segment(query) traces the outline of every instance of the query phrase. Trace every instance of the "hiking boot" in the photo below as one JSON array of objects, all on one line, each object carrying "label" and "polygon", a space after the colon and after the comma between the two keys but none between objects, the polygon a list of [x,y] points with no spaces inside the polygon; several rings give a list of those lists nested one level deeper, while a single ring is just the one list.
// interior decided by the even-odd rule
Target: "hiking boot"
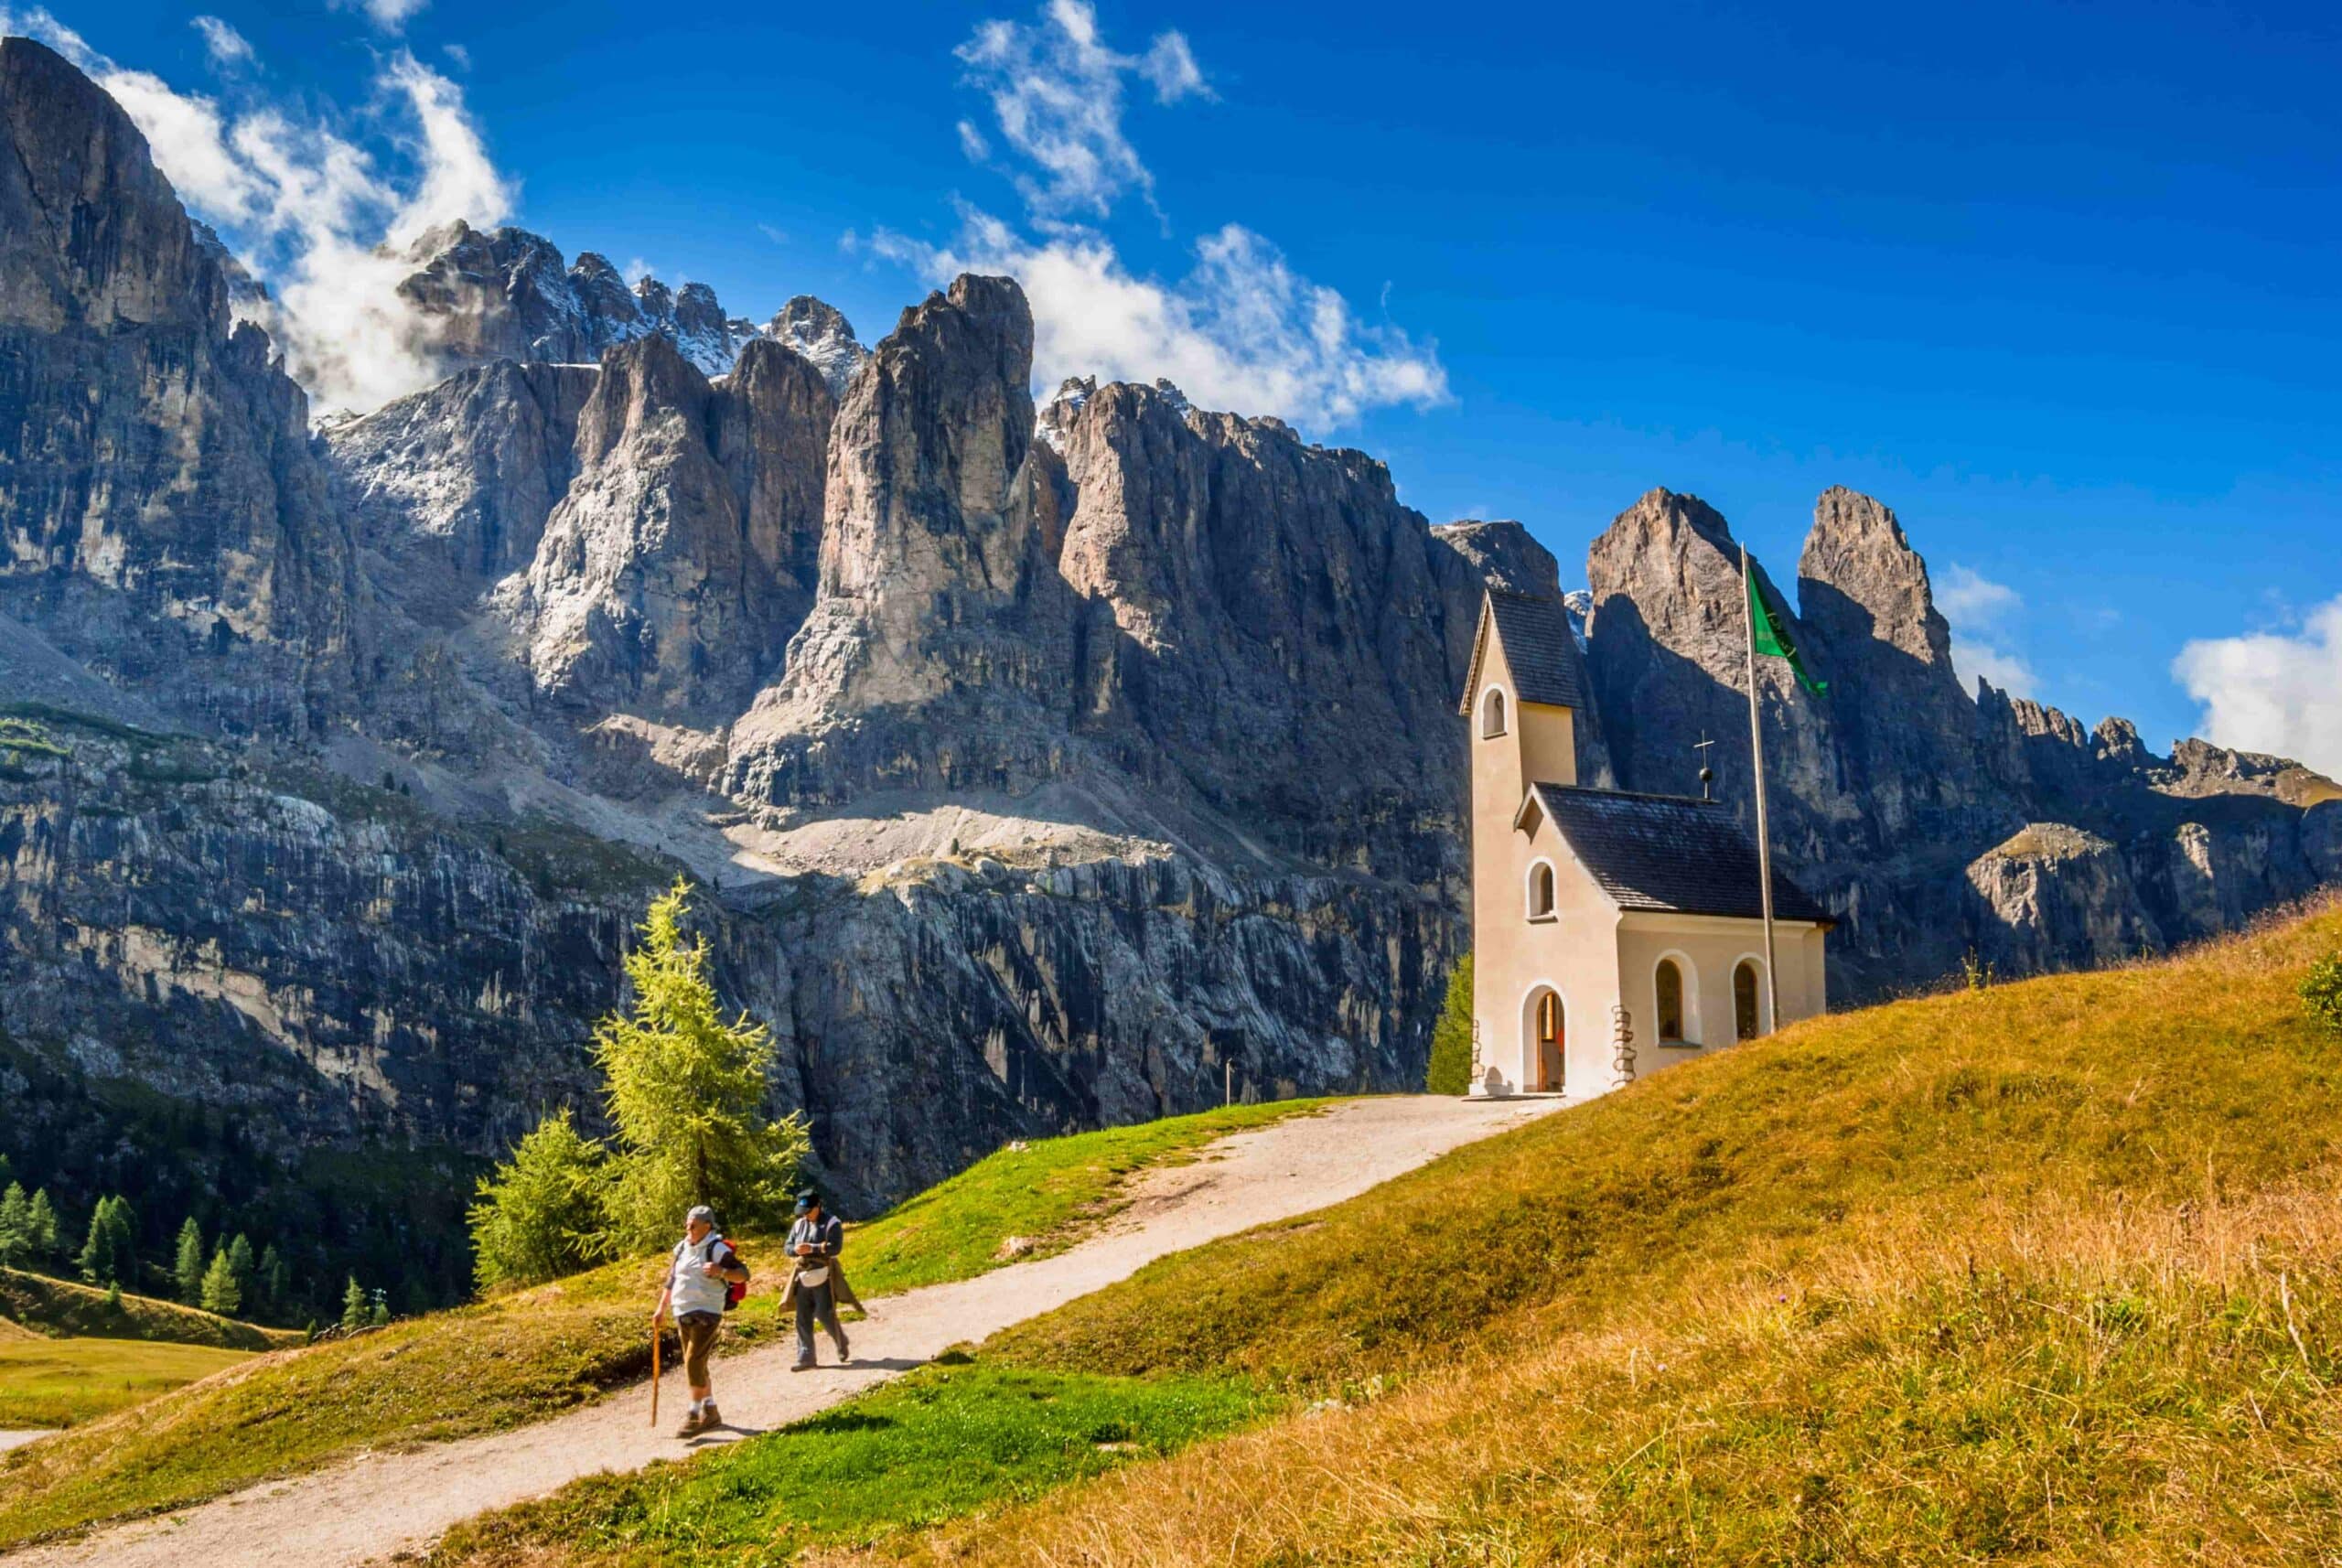
[{"label": "hiking boot", "polygon": [[711,1400],[704,1408],[700,1431],[704,1432],[719,1429],[725,1424],[714,1402]]},{"label": "hiking boot", "polygon": [[700,1413],[695,1411],[688,1413],[673,1434],[677,1439],[686,1439],[696,1436],[711,1423]]},{"label": "hiking boot", "polygon": [[843,1366],[851,1359],[849,1342],[842,1337],[835,1341],[835,1347],[838,1363]]},{"label": "hiking boot", "polygon": [[790,1369],[793,1372],[803,1372],[817,1369],[817,1362],[813,1359],[809,1358],[794,1362]]}]

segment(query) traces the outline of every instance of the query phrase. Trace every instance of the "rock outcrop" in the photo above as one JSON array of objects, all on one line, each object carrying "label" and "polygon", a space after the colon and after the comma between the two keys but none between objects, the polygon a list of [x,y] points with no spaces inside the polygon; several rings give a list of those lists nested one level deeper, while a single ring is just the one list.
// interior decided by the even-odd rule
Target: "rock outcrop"
[{"label": "rock outcrop", "polygon": [[2033,823],[1971,862],[1965,872],[1974,904],[1968,924],[1979,933],[1973,960],[2000,976],[2083,965],[2104,966],[2163,950],[2165,938],[2142,906],[2126,861],[2115,844],[2100,836],[2059,823]]},{"label": "rock outcrop", "polygon": [[847,319],[834,307],[809,295],[791,297],[763,329],[766,336],[800,353],[820,370],[834,398],[842,403],[853,378],[871,354],[857,339]]}]

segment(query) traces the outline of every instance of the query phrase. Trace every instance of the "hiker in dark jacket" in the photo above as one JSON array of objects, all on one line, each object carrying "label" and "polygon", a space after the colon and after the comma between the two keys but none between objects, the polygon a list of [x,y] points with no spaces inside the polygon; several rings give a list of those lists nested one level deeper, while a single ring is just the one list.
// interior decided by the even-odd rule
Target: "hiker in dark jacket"
[{"label": "hiker in dark jacket", "polygon": [[722,1425],[712,1391],[708,1362],[727,1304],[729,1284],[747,1282],[748,1275],[736,1252],[715,1230],[714,1211],[704,1205],[689,1209],[684,1238],[675,1247],[652,1319],[654,1331],[671,1306],[683,1354],[686,1380],[692,1394],[692,1406],[675,1435],[688,1438]]},{"label": "hiker in dark jacket", "polygon": [[796,1205],[796,1219],[787,1239],[786,1251],[794,1268],[785,1298],[794,1302],[798,1352],[792,1370],[808,1370],[816,1366],[813,1327],[817,1318],[833,1338],[841,1365],[850,1358],[849,1343],[838,1318],[837,1305],[843,1275],[837,1262],[844,1241],[843,1221],[826,1213],[818,1194],[810,1190],[800,1193]]}]

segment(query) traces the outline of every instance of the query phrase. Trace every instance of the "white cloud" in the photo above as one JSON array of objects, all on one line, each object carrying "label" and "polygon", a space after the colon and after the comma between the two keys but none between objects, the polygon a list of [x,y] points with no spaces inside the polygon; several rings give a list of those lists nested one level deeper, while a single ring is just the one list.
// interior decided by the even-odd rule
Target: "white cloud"
[{"label": "white cloud", "polygon": [[1175,30],[1158,36],[1139,63],[1138,70],[1155,87],[1158,102],[1168,104],[1192,93],[1209,98],[1215,96],[1195,60],[1185,36]]},{"label": "white cloud", "polygon": [[338,10],[360,9],[379,28],[395,36],[402,32],[407,21],[425,8],[430,0],[328,0],[330,8]]},{"label": "white cloud", "polygon": [[[396,286],[413,268],[395,253],[422,233],[459,219],[486,227],[500,220],[510,209],[511,188],[496,171],[457,86],[401,49],[382,62],[374,80],[383,103],[358,119],[289,110],[246,91],[233,110],[203,93],[181,92],[153,74],[120,68],[43,10],[14,16],[0,7],[0,27],[31,33],[59,48],[118,102],[145,136],[159,168],[188,206],[220,230],[274,296],[252,308],[321,409],[369,409],[435,380],[431,326],[398,297]],[[350,132],[373,140],[400,167],[392,173]]]},{"label": "white cloud", "polygon": [[2270,632],[2188,641],[2172,664],[2173,675],[2202,707],[2200,726],[2207,737],[2224,746],[2283,755],[2334,776],[2342,777],[2342,596],[2308,613],[2297,635]]},{"label": "white cloud", "polygon": [[2006,646],[2007,618],[2022,607],[2023,597],[2016,590],[1961,564],[1951,562],[1933,582],[1934,603],[1954,628],[1950,650],[1954,670],[1964,687],[1972,690],[1979,676],[2007,693],[2022,696],[2035,696],[2040,684],[2036,674],[2022,654]]},{"label": "white cloud", "polygon": [[1979,677],[2008,694],[2034,697],[2039,689],[2038,676],[2022,656],[1993,644],[1955,634],[1950,642],[1950,655],[1954,670],[1964,689],[1972,693]]},{"label": "white cloud", "polygon": [[[1087,0],[1048,0],[1040,21],[1031,25],[999,19],[986,20],[954,53],[967,69],[967,80],[988,96],[1003,140],[1038,167],[1038,177],[1019,174],[1017,187],[1037,217],[1107,216],[1119,195],[1134,188],[1150,198],[1154,180],[1121,126],[1124,78],[1138,73],[1154,85],[1159,102],[1209,91],[1184,38],[1173,31],[1158,36],[1144,57],[1125,56],[1106,45]],[[962,144],[973,158],[983,137],[963,123]]]},{"label": "white cloud", "polygon": [[786,246],[790,243],[790,237],[786,231],[772,224],[759,221],[756,226],[761,234],[776,245]]},{"label": "white cloud", "polygon": [[2022,597],[2014,588],[1988,578],[1963,564],[1950,564],[1933,587],[1936,604],[1949,620],[1983,625],[1992,623],[2022,606]]},{"label": "white cloud", "polygon": [[189,23],[202,35],[207,50],[215,65],[224,68],[251,62],[253,59],[252,46],[230,24],[218,16],[198,14]]},{"label": "white cloud", "polygon": [[1037,242],[990,215],[968,209],[960,239],[948,247],[929,247],[884,231],[871,242],[879,253],[912,265],[939,283],[961,272],[1004,273],[1019,278],[1033,306],[1036,330],[1035,378],[1046,388],[1070,374],[1143,381],[1166,376],[1198,404],[1251,413],[1272,413],[1307,427],[1344,424],[1370,408],[1400,404],[1429,406],[1447,400],[1446,378],[1431,344],[1418,345],[1396,328],[1359,323],[1340,295],[1295,274],[1273,243],[1233,223],[1198,242],[1194,269],[1175,285],[1131,274],[1110,242],[1090,231],[1065,231]]},{"label": "white cloud", "polygon": [[[1372,407],[1447,402],[1447,381],[1433,344],[1415,342],[1395,327],[1360,322],[1339,294],[1297,274],[1273,242],[1235,223],[1196,239],[1188,274],[1173,284],[1132,272],[1110,238],[1080,220],[1107,219],[1119,197],[1135,189],[1153,209],[1153,177],[1123,129],[1123,93],[1129,78],[1144,81],[1161,103],[1214,96],[1185,36],[1161,32],[1142,55],[1123,54],[1105,40],[1088,0],[1047,0],[1037,21],[985,20],[956,51],[970,84],[987,95],[1003,153],[1028,166],[1012,172],[1034,232],[963,205],[959,236],[937,246],[879,230],[867,247],[940,283],[962,270],[1007,274],[1019,279],[1035,313],[1035,377],[1045,390],[1071,374],[1138,381],[1167,378],[1199,404],[1320,427],[1348,423]],[[990,164],[995,143],[970,120],[957,124],[962,151],[972,163]]]}]

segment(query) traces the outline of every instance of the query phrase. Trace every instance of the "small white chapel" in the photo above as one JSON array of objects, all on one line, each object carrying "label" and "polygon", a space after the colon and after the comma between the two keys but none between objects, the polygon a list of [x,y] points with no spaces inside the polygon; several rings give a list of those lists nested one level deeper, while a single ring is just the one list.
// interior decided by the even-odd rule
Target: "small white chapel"
[{"label": "small white chapel", "polygon": [[1586,704],[1585,667],[1559,599],[1491,590],[1485,596],[1461,709],[1470,724],[1474,977],[1472,1094],[1556,1093],[1575,1101],[1604,1093],[1660,1068],[1766,1033],[1781,1022],[1824,1012],[1827,911],[1777,870],[1773,873],[1774,945],[1779,973],[1767,975],[1757,845],[1722,801],[1579,787],[1573,713]]}]

